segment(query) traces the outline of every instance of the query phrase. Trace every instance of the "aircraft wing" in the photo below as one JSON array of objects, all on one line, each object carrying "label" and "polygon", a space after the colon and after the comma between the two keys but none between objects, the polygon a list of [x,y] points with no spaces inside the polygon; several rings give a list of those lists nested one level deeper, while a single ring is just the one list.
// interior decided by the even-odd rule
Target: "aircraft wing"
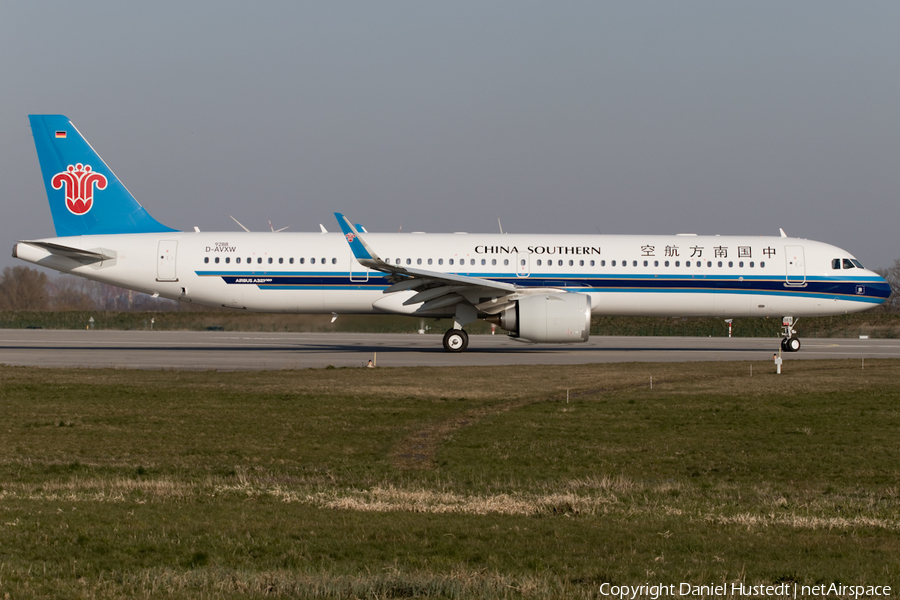
[{"label": "aircraft wing", "polygon": [[[362,265],[371,269],[390,274],[393,284],[384,290],[385,294],[410,290],[417,291],[415,295],[405,301],[403,305],[422,304],[418,311],[422,312],[447,307],[465,300],[486,312],[498,311],[506,305],[510,296],[530,293],[530,291],[509,283],[462,275],[439,272],[392,264],[380,258],[361,236],[358,229],[341,213],[335,213],[339,225],[357,261]],[[492,296],[486,307],[478,304],[478,300],[485,296]]]}]

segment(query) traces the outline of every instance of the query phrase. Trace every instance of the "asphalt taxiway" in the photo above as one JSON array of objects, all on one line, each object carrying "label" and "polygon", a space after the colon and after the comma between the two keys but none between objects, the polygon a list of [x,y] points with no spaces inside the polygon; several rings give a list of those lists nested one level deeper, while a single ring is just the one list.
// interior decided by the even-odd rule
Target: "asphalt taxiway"
[{"label": "asphalt taxiway", "polygon": [[[593,337],[585,344],[561,345],[524,344],[502,335],[471,336],[468,351],[457,354],[444,352],[440,335],[390,334],[213,332],[157,331],[39,330],[0,330],[0,364],[19,366],[102,368],[217,370],[225,371],[321,368],[331,365],[337,367],[364,367],[370,358],[380,367],[423,366],[483,366],[545,364],[579,364],[621,362],[771,361],[779,346],[778,338],[611,337]],[[785,360],[854,358],[900,358],[900,340],[878,339],[804,339],[800,352],[783,354]]]}]

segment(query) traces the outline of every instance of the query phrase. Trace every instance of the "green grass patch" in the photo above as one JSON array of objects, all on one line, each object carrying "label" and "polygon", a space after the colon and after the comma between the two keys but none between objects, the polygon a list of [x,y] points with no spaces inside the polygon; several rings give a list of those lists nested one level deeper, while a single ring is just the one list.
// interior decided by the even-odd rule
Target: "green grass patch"
[{"label": "green grass patch", "polygon": [[239,373],[0,368],[0,598],[257,597],[596,598],[601,584],[712,582],[898,585],[900,577],[900,360],[869,360],[864,371],[858,361],[793,361],[776,377],[770,363],[749,363],[632,364],[469,368],[340,369]]}]

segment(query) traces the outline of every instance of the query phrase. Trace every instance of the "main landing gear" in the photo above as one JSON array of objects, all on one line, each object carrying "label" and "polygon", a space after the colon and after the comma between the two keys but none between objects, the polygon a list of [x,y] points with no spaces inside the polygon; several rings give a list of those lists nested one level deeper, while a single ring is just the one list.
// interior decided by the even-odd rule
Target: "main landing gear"
[{"label": "main landing gear", "polygon": [[448,352],[459,353],[465,351],[468,345],[469,339],[467,332],[463,330],[464,325],[477,321],[477,311],[471,304],[465,303],[457,303],[454,319],[454,327],[446,332],[443,338],[443,347]]},{"label": "main landing gear", "polygon": [[462,352],[468,347],[468,335],[463,329],[450,329],[445,334],[443,338],[443,346],[446,351],[451,352]]},{"label": "main landing gear", "polygon": [[783,329],[783,338],[781,342],[781,349],[786,352],[795,352],[799,350],[801,346],[800,340],[796,337],[796,332],[793,328],[793,326],[796,322],[792,316],[785,316],[782,323]]}]

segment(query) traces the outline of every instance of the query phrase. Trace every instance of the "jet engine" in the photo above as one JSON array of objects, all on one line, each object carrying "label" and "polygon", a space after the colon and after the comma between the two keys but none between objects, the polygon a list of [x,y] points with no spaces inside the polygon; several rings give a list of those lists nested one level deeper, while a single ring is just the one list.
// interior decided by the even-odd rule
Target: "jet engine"
[{"label": "jet engine", "polygon": [[525,296],[516,301],[514,305],[488,320],[497,323],[502,328],[510,332],[510,336],[531,342],[560,343],[585,342],[589,337],[591,313],[591,303],[589,295],[578,293],[550,293]]}]

